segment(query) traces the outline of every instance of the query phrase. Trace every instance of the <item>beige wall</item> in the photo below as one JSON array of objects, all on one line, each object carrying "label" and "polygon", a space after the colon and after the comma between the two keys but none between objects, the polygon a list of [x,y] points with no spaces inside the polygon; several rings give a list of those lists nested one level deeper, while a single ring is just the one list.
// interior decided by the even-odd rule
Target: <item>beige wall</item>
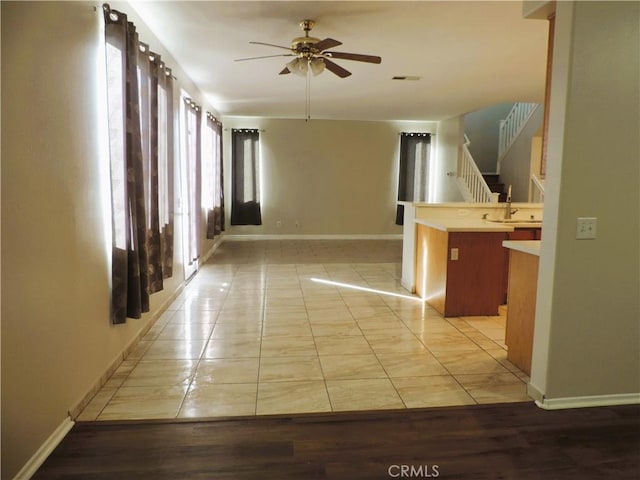
[{"label": "beige wall", "polygon": [[[2,118],[2,372],[2,478],[12,478],[67,416],[67,411],[81,400],[158,310],[183,283],[181,256],[176,255],[174,278],[165,283],[165,290],[151,297],[152,311],[141,319],[114,326],[109,323],[109,288],[110,270],[102,204],[104,166],[97,107],[97,73],[101,12],[94,12],[95,2],[14,2],[1,2]],[[158,47],[156,40],[141,32],[141,37],[154,47]],[[190,85],[179,69],[173,69],[183,84]],[[168,64],[178,66],[160,49]]]},{"label": "beige wall", "polygon": [[[397,190],[399,131],[419,131],[436,132],[436,122],[383,122],[311,120],[226,117],[224,121],[225,135],[226,209],[229,216],[231,209],[231,128],[260,128],[263,226],[228,226],[226,234],[311,235],[376,235],[401,234],[401,228],[395,225],[395,215]],[[283,226],[276,226],[279,220]]]},{"label": "beige wall", "polygon": [[[548,400],[565,398],[638,393],[640,389],[640,193],[640,123],[638,106],[640,102],[640,4],[633,2],[557,2],[556,29],[550,111],[548,165],[545,200],[545,218],[541,256],[531,385]],[[575,240],[577,217],[597,217],[597,240]]]}]

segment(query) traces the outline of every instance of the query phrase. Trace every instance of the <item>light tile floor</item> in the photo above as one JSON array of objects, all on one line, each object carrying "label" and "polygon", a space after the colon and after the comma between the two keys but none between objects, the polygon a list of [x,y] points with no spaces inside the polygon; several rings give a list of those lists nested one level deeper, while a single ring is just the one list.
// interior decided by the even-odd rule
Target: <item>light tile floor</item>
[{"label": "light tile floor", "polygon": [[531,400],[526,395],[527,376],[507,360],[504,342],[505,317],[444,318],[426,304],[408,294],[399,284],[401,241],[272,241],[224,242],[177,299],[158,320],[76,420],[143,419],[251,415],[424,407]]}]

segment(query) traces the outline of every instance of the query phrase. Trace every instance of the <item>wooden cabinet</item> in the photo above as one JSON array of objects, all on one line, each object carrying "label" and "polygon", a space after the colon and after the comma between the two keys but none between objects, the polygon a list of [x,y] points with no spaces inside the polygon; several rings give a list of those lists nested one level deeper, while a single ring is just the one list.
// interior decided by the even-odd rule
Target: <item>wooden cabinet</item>
[{"label": "wooden cabinet", "polygon": [[530,376],[534,328],[539,256],[513,250],[509,250],[510,255],[508,285],[508,304],[505,342],[508,348],[507,359]]},{"label": "wooden cabinet", "polygon": [[[507,240],[541,240],[541,228],[518,228],[513,231],[507,233]],[[508,293],[507,289],[509,270],[509,260],[510,258],[508,249],[504,249],[503,258],[504,265],[503,269],[504,287],[502,304],[508,304]]]},{"label": "wooden cabinet", "polygon": [[503,268],[504,264],[504,249],[501,243],[507,239],[507,232],[449,232],[418,224],[417,234],[416,277],[416,292],[440,313],[446,317],[459,316],[498,315],[498,306],[503,303],[506,284]]}]

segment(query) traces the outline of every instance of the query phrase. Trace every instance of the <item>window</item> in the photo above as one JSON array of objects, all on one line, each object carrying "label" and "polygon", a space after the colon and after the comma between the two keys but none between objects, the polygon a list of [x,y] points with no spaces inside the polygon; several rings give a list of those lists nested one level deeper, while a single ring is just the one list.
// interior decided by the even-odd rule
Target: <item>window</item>
[{"label": "window", "polygon": [[[185,207],[186,223],[186,260],[189,265],[195,265],[196,270],[200,252],[201,174],[201,133],[200,129],[201,115],[201,108],[188,97],[183,95],[183,104],[181,118],[183,146],[182,150],[183,190],[182,201]],[[187,271],[187,277],[193,272]]]},{"label": "window", "polygon": [[231,225],[261,225],[260,191],[259,150],[259,131],[254,129],[232,129],[232,194]]}]

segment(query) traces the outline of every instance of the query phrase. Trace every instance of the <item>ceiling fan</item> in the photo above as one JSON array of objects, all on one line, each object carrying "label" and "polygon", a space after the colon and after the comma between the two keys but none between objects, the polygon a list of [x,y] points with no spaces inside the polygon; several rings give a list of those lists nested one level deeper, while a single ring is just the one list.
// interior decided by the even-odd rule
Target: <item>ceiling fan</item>
[{"label": "ceiling fan", "polygon": [[314,20],[306,19],[300,22],[300,26],[305,33],[303,37],[294,38],[289,47],[260,42],[248,42],[251,44],[264,45],[286,50],[290,53],[237,59],[236,61],[241,61],[277,57],[295,57],[278,73],[282,75],[292,73],[305,77],[310,70],[315,76],[322,72],[325,68],[342,79],[351,75],[349,71],[334,62],[333,59],[340,59],[380,64],[382,58],[378,56],[330,51],[329,50],[343,44],[339,41],[331,38],[319,39],[308,35],[315,24]]}]

